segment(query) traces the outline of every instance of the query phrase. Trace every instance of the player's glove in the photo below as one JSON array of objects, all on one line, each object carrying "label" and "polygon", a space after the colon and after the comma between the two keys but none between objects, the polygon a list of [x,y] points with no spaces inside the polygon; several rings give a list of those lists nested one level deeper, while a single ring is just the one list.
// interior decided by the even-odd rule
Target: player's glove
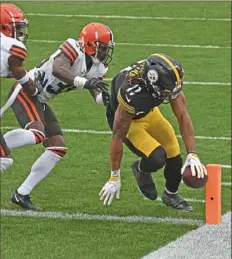
[{"label": "player's glove", "polygon": [[207,171],[205,167],[201,162],[197,155],[194,153],[189,153],[187,156],[186,160],[181,170],[181,174],[183,174],[186,168],[186,167],[190,166],[192,174],[192,176],[197,176],[199,178],[204,178],[205,175],[207,175]]},{"label": "player's glove", "polygon": [[85,88],[89,90],[98,89],[102,91],[103,92],[107,92],[108,88],[108,84],[107,84],[100,79],[98,78],[92,78],[88,80],[87,80],[84,85],[83,88]]},{"label": "player's glove", "polygon": [[100,200],[104,200],[104,205],[110,205],[112,202],[114,198],[119,199],[120,197],[120,190],[121,186],[120,175],[120,170],[119,173],[117,177],[113,176],[112,177],[112,172],[110,178],[105,184],[99,193],[100,199]]}]

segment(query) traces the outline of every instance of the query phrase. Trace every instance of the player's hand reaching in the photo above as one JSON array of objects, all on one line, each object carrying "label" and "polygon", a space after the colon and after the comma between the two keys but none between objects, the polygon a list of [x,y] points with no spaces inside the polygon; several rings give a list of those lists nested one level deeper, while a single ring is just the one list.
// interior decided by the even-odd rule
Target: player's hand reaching
[{"label": "player's hand reaching", "polygon": [[120,177],[111,177],[105,184],[101,190],[99,194],[100,198],[100,200],[104,200],[103,204],[106,205],[110,205],[112,202],[114,198],[119,199],[120,197],[120,192],[121,184]]},{"label": "player's hand reaching", "polygon": [[84,85],[84,89],[85,88],[89,90],[98,89],[102,91],[103,92],[107,92],[108,88],[108,84],[107,84],[100,79],[98,78],[92,78],[88,80],[87,80]]},{"label": "player's hand reaching", "polygon": [[181,173],[182,175],[186,168],[186,167],[190,166],[192,174],[192,176],[197,176],[199,178],[204,178],[206,174],[207,176],[207,171],[205,167],[201,162],[197,155],[194,153],[189,153],[187,156],[186,160],[181,170]]}]

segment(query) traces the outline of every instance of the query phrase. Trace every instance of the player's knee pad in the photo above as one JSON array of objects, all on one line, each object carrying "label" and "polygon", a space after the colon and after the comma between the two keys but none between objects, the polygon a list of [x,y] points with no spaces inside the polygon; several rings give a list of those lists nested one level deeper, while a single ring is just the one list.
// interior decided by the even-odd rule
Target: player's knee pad
[{"label": "player's knee pad", "polygon": [[51,147],[47,147],[46,150],[47,150],[54,153],[55,154],[61,157],[61,158],[64,157],[68,150],[68,148],[64,147],[53,146]]},{"label": "player's knee pad", "polygon": [[36,129],[31,128],[31,129],[28,130],[30,131],[34,134],[36,143],[34,144],[39,144],[44,142],[45,138],[45,134],[43,132]]},{"label": "player's knee pad", "polygon": [[149,156],[148,158],[142,158],[142,159],[140,163],[140,167],[141,171],[145,173],[154,172],[161,168],[165,165],[167,160],[167,156],[166,152],[162,146],[158,146]]},{"label": "player's knee pad", "polygon": [[4,172],[5,171],[11,166],[12,166],[13,162],[13,159],[8,157],[0,157],[0,172]]}]

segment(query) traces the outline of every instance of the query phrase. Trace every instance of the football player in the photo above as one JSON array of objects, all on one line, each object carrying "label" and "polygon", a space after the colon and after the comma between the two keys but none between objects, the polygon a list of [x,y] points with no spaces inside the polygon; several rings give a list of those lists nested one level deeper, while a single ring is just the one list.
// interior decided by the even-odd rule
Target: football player
[{"label": "football player", "polygon": [[[47,176],[66,153],[67,149],[65,145],[63,134],[56,117],[54,113],[48,104],[49,100],[61,93],[76,89],[89,89],[98,104],[107,102],[107,86],[102,80],[108,69],[108,66],[112,58],[114,47],[113,34],[109,27],[100,23],[90,23],[83,28],[81,32],[78,40],[70,38],[63,42],[55,53],[43,61],[40,65],[29,71],[29,75],[34,79],[37,89],[37,93],[33,96],[28,95],[23,89],[19,92],[15,101],[12,106],[13,111],[22,129],[17,129],[7,132],[4,136],[6,143],[10,149],[18,148],[27,145],[32,145],[42,143],[45,147],[45,151],[36,161],[33,165],[30,173],[26,179],[22,184],[12,195],[12,202],[20,206],[25,209],[39,210],[40,208],[34,205],[31,200],[29,195],[34,187]],[[11,91],[21,86],[16,84]]]},{"label": "football player", "polygon": [[[107,117],[109,125],[113,132],[111,143],[111,174],[110,178],[103,187],[99,194],[100,200],[104,200],[104,204],[110,205],[114,198],[119,198],[121,184],[120,179],[120,169],[123,150],[123,142],[134,153],[141,158],[134,162],[131,167],[141,193],[147,198],[153,200],[157,199],[157,194],[156,187],[151,174],[164,167],[164,176],[166,180],[165,187],[162,197],[163,203],[176,209],[188,211],[192,211],[192,207],[183,199],[178,194],[178,188],[180,184],[183,172],[187,166],[191,166],[192,170],[192,174],[202,178],[207,174],[205,167],[197,156],[194,137],[194,130],[192,122],[187,110],[185,97],[182,91],[184,70],[180,63],[172,58],[164,54],[157,53],[149,56],[146,60],[138,62],[133,65],[128,67],[115,76],[112,82],[112,89],[110,103],[107,108]],[[184,166],[182,168],[182,159],[180,153],[180,148],[173,128],[160,112],[158,106],[165,102],[170,102],[174,114],[178,121],[180,132],[186,148],[187,156]]]},{"label": "football player", "polygon": [[[29,93],[34,93],[35,89],[33,81],[27,72],[24,67],[24,61],[27,55],[27,51],[25,45],[28,35],[28,22],[25,17],[24,13],[17,6],[13,4],[6,4],[0,4],[0,33],[1,51],[0,55],[1,57],[0,76],[7,78],[15,78],[17,82],[21,84],[25,91]],[[8,148],[0,130],[0,171],[3,172],[13,164],[13,160],[10,153],[10,149]]]}]

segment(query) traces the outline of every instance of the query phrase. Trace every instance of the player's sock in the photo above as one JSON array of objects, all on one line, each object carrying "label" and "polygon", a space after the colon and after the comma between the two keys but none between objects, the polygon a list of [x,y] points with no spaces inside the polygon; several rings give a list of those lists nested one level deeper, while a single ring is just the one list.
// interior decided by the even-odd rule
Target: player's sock
[{"label": "player's sock", "polygon": [[178,191],[174,192],[170,192],[165,186],[165,192],[168,194],[173,195],[178,193]]},{"label": "player's sock", "polygon": [[37,160],[33,165],[31,171],[29,175],[21,186],[17,190],[19,194],[24,195],[28,195],[36,185],[44,179],[52,170],[60,160],[66,153],[67,152],[67,148],[63,147],[50,147],[46,149],[46,150]]},{"label": "player's sock", "polygon": [[4,136],[4,138],[8,147],[11,149],[22,147],[28,145],[38,144],[43,142],[45,137],[43,133],[40,131],[33,129],[28,130],[22,129],[16,129],[6,133]]},{"label": "player's sock", "polygon": [[164,171],[164,175],[166,180],[166,184],[165,187],[167,191],[167,193],[172,194],[173,194],[177,193],[181,180],[181,175],[182,159],[180,155],[177,156],[172,158],[168,158],[166,164]]}]

